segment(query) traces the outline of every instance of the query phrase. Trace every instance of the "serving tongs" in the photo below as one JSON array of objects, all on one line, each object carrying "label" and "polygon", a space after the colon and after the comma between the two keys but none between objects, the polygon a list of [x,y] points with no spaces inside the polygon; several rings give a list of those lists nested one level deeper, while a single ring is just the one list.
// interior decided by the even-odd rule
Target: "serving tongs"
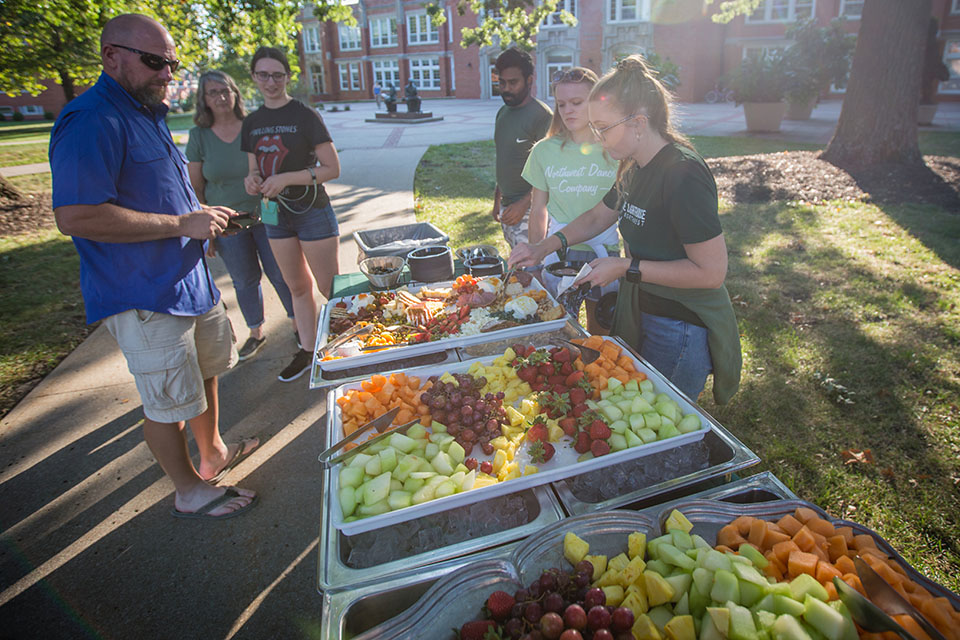
[{"label": "serving tongs", "polygon": [[321,453],[318,459],[322,464],[328,464],[331,457],[338,451],[347,445],[357,440],[372,429],[376,429],[381,434],[392,424],[393,420],[400,411],[400,407],[395,407],[378,417],[355,430],[355,431]]},{"label": "serving tongs", "polygon": [[507,272],[503,275],[495,296],[494,301],[491,305],[495,305],[503,299],[509,279],[517,271],[517,267],[514,266],[509,268]]},{"label": "serving tongs", "polygon": [[855,557],[854,562],[859,577],[868,597],[879,607],[892,616],[904,614],[911,616],[928,635],[933,640],[946,640],[943,634],[938,631],[916,608],[888,583],[867,563],[861,557]]},{"label": "serving tongs", "polygon": [[332,466],[344,461],[365,450],[374,444],[390,437],[395,433],[404,434],[413,426],[420,423],[420,419],[418,418],[392,429],[385,430],[379,435],[370,439],[346,452],[339,455],[332,459],[326,461],[325,464]]},{"label": "serving tongs", "polygon": [[368,324],[363,326],[356,325],[352,327],[320,348],[317,352],[317,356],[322,358],[334,349],[342,345],[351,339],[370,332],[374,330],[375,324]]},{"label": "serving tongs", "polygon": [[579,356],[584,364],[589,364],[595,361],[601,357],[601,352],[590,347],[574,343],[566,339],[560,338],[559,341],[565,343],[574,353],[574,355]]},{"label": "serving tongs", "polygon": [[874,603],[838,577],[834,577],[833,582],[840,599],[846,606],[853,620],[864,630],[870,632],[880,632],[891,631],[897,634],[904,640],[918,640],[908,632]]}]

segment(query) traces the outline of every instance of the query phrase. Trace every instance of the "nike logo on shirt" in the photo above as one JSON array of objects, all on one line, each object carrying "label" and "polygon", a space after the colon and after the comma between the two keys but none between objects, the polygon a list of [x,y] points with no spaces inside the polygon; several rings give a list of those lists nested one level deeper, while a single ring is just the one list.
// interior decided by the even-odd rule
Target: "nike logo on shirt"
[{"label": "nike logo on shirt", "polygon": [[516,141],[517,144],[522,144],[528,141],[528,139],[523,139],[517,138]]}]

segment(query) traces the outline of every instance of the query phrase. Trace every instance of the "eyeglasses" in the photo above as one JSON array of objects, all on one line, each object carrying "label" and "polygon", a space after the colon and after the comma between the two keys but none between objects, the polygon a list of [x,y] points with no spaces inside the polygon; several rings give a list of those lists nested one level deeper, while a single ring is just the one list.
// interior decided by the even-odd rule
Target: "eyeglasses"
[{"label": "eyeglasses", "polygon": [[287,76],[287,72],[277,72],[271,73],[260,71],[262,72],[256,72],[253,74],[257,80],[264,83],[271,79],[275,82],[278,83],[282,82]]},{"label": "eyeglasses", "polygon": [[181,62],[175,59],[168,59],[161,56],[123,45],[115,44],[111,44],[111,46],[127,50],[140,55],[140,59],[143,64],[154,71],[158,71],[162,69],[166,66],[170,67],[170,72],[175,73]]},{"label": "eyeglasses", "polygon": [[569,69],[557,71],[553,76],[552,81],[553,84],[557,84],[565,82],[574,83],[578,83],[584,80],[585,76],[585,72],[581,69]]},{"label": "eyeglasses", "polygon": [[232,95],[232,91],[229,89],[224,89],[220,90],[211,90],[205,91],[205,96],[216,99],[217,98],[228,98]]},{"label": "eyeglasses", "polygon": [[607,131],[619,125],[638,117],[646,117],[642,114],[633,114],[622,119],[601,129],[598,129],[593,122],[589,122],[588,125],[591,131],[598,140],[602,142],[605,141],[604,134]]}]

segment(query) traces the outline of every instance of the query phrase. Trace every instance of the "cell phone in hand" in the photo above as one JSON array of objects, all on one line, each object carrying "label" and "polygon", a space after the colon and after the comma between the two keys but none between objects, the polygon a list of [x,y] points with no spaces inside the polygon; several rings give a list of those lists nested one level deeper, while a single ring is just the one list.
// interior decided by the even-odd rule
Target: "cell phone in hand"
[{"label": "cell phone in hand", "polygon": [[249,213],[242,213],[232,217],[228,220],[227,231],[232,231],[236,232],[250,227],[260,222],[259,216]]}]

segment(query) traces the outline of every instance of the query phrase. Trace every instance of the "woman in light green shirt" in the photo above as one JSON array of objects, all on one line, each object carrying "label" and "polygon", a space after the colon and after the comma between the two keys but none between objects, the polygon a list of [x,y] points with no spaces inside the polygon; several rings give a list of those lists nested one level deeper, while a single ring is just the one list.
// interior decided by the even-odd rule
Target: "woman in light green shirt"
[{"label": "woman in light green shirt", "polygon": [[[614,184],[618,164],[607,156],[589,128],[588,95],[598,79],[593,71],[579,66],[556,73],[553,79],[555,106],[552,123],[546,137],[533,147],[521,175],[532,187],[528,238],[531,245],[541,242],[548,234],[555,233],[597,204]],[[590,240],[570,247],[566,260],[589,262],[595,259],[619,255],[619,238],[615,223]],[[596,321],[595,310],[601,294],[617,290],[619,284],[615,281],[605,287],[593,287],[586,300],[587,328],[591,333],[607,334]],[[559,279],[545,272],[541,276],[546,288],[556,295]],[[543,261],[544,267],[558,260],[555,253],[551,253]]]},{"label": "woman in light green shirt", "polygon": [[[244,112],[238,88],[231,76],[219,71],[203,73],[198,82],[197,108],[194,120],[197,126],[190,130],[186,152],[191,182],[200,203],[227,206],[239,212],[256,213],[259,208],[258,198],[248,195],[244,187],[248,166],[247,156],[240,148],[240,134]],[[263,224],[259,224],[218,237],[211,244],[207,254],[212,256],[219,252],[232,279],[241,313],[251,333],[239,351],[241,361],[254,355],[265,342],[261,274],[266,273],[290,319],[294,318],[292,297],[270,248]]]}]

